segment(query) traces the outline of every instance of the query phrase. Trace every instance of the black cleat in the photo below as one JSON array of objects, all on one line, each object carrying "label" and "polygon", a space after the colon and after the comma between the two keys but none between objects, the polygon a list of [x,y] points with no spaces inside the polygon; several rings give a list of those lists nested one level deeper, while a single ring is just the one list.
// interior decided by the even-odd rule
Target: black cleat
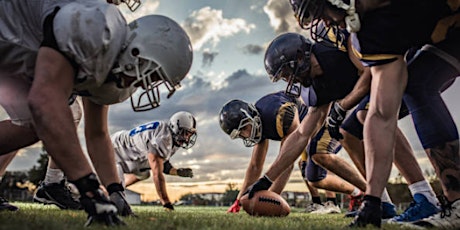
[{"label": "black cleat", "polygon": [[0,211],[6,210],[11,211],[16,211],[20,209],[16,206],[12,205],[4,198],[0,196]]},{"label": "black cleat", "polygon": [[76,200],[72,197],[69,188],[65,184],[65,180],[63,180],[59,183],[54,183],[46,184],[42,182],[36,191],[33,198],[34,202],[45,204],[53,204],[57,206],[61,209],[81,210],[82,208],[81,203]]}]

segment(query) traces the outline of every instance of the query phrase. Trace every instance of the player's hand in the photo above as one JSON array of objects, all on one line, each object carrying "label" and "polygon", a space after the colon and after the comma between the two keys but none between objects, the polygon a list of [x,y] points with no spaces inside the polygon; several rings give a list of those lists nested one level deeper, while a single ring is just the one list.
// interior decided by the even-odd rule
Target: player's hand
[{"label": "player's hand", "polygon": [[250,199],[254,196],[255,192],[263,190],[268,190],[271,186],[273,182],[265,175],[263,177],[250,186],[244,194],[248,194],[249,192],[248,198]]},{"label": "player's hand", "polygon": [[136,216],[132,210],[126,199],[125,195],[123,191],[118,191],[111,194],[110,195],[110,200],[114,203],[117,208],[118,212],[119,215],[124,216]]},{"label": "player's hand", "polygon": [[331,137],[337,140],[339,140],[343,139],[343,135],[340,132],[340,127],[346,115],[346,110],[345,110],[341,107],[337,101],[335,101],[331,107],[331,108],[328,115],[327,122],[327,126],[329,133]]},{"label": "player's hand", "polygon": [[240,201],[237,198],[233,204],[227,211],[227,213],[238,213],[240,211],[241,205]]},{"label": "player's hand", "polygon": [[84,209],[88,215],[87,220],[84,227],[86,227],[94,223],[104,224],[108,226],[125,225],[125,224],[117,215],[117,209],[113,202],[112,202],[103,194],[102,190],[98,189],[89,193],[91,194],[82,194],[80,198],[80,202]]},{"label": "player's hand", "polygon": [[174,207],[169,201],[167,204],[166,202],[163,206],[166,211],[174,211]]},{"label": "player's hand", "polygon": [[178,169],[177,170],[177,175],[181,177],[188,177],[193,178],[193,173],[192,169],[188,168],[180,168]]}]

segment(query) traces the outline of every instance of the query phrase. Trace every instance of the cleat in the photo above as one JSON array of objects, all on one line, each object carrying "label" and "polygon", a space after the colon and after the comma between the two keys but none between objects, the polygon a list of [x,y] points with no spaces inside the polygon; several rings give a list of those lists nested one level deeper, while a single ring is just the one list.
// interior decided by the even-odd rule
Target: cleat
[{"label": "cleat", "polygon": [[442,210],[438,213],[427,218],[413,222],[407,223],[406,222],[405,226],[416,228],[425,228],[448,229],[460,229],[460,199],[459,199],[451,203],[445,204],[442,202],[441,208]]},{"label": "cleat", "polygon": [[323,208],[320,209],[312,212],[310,213],[314,214],[332,214],[341,213],[341,212],[340,208],[331,201],[328,201],[324,203]]},{"label": "cleat", "polygon": [[411,222],[423,219],[433,215],[439,212],[441,210],[428,201],[426,197],[422,194],[416,193],[418,194],[414,194],[414,199],[411,203],[409,207],[401,214],[390,219],[389,223]]},{"label": "cleat", "polygon": [[364,200],[357,214],[352,222],[353,223],[350,223],[348,227],[353,227],[351,228],[360,227],[365,227],[369,224],[379,228],[381,227],[381,223],[382,207],[379,203],[380,202],[373,202],[369,200]]},{"label": "cleat", "polygon": [[0,196],[0,211],[6,210],[11,211],[16,211],[20,209],[16,206],[12,205],[4,198]]},{"label": "cleat", "polygon": [[396,210],[396,208],[394,204],[387,202],[382,202],[381,206],[382,210],[382,214],[381,218],[384,219],[389,219],[395,217],[397,215]]},{"label": "cleat", "polygon": [[46,184],[42,182],[34,194],[33,201],[47,205],[48,204],[53,204],[57,206],[61,209],[66,209],[79,210],[83,209],[79,202],[74,199],[71,194],[69,188],[65,184],[65,180],[63,180],[59,183],[54,183]]},{"label": "cleat", "polygon": [[312,203],[308,205],[305,210],[306,213],[311,213],[315,211],[317,211],[325,208],[324,207],[322,204],[314,203]]}]

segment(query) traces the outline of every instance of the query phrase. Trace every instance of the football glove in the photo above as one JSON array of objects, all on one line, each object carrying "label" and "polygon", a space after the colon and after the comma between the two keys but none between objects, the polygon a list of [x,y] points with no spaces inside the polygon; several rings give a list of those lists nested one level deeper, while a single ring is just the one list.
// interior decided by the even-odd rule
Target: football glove
[{"label": "football glove", "polygon": [[167,204],[166,202],[163,206],[166,211],[174,211],[174,207],[169,201]]},{"label": "football glove", "polygon": [[271,180],[268,176],[264,175],[264,176],[250,186],[244,194],[248,194],[249,192],[248,198],[250,199],[254,196],[255,192],[263,190],[268,190],[271,186],[273,182]]},{"label": "football glove", "polygon": [[177,171],[177,175],[181,177],[188,177],[193,178],[193,173],[192,169],[188,168],[178,168]]},{"label": "football glove", "polygon": [[94,222],[104,224],[108,226],[125,225],[125,224],[117,215],[117,207],[109,200],[107,198],[100,189],[87,193],[91,193],[91,197],[86,194],[82,194],[80,198],[80,202],[84,209],[88,215],[87,220],[85,224],[85,228],[89,226]]},{"label": "football glove", "polygon": [[241,205],[240,201],[237,198],[233,204],[227,211],[227,213],[238,213],[240,211]]},{"label": "football glove", "polygon": [[337,140],[339,140],[343,139],[343,135],[340,132],[340,127],[345,118],[346,114],[346,110],[345,110],[341,107],[337,101],[335,101],[332,106],[330,110],[328,115],[327,122],[328,126],[327,126],[329,133],[331,137]]},{"label": "football glove", "polygon": [[75,185],[78,189],[80,194],[80,203],[88,215],[85,227],[89,226],[94,222],[104,224],[109,226],[120,225],[126,225],[117,215],[117,208],[104,194],[100,187],[96,174],[91,173],[86,176],[74,181],[68,181]]},{"label": "football glove", "polygon": [[110,194],[110,200],[114,203],[117,208],[118,212],[119,215],[124,216],[136,216],[132,210],[126,199],[125,195],[123,191],[118,191]]}]

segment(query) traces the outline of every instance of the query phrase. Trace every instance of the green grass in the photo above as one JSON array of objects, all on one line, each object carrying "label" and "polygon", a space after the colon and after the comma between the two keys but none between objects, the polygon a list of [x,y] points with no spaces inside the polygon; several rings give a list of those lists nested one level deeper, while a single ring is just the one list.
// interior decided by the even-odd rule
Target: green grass
[{"label": "green grass", "polygon": [[[246,214],[243,210],[239,213],[235,214],[226,214],[227,207],[176,206],[174,212],[165,212],[161,206],[132,206],[133,210],[138,216],[137,218],[133,217],[123,218],[127,225],[118,227],[112,227],[111,229],[131,229],[135,230],[144,229],[154,229],[158,230],[162,229],[171,230],[182,229],[187,230],[196,229],[249,230],[260,229],[264,230],[297,229],[344,229],[351,220],[350,218],[344,218],[342,214],[317,215],[303,213],[301,209],[293,208],[288,216],[280,218],[258,217],[253,217]],[[44,230],[101,229],[109,229],[108,227],[101,225],[92,225],[88,228],[83,227],[86,220],[86,215],[84,211],[77,211],[61,210],[52,205],[45,205],[29,203],[16,203],[12,204],[19,206],[20,210],[16,212],[12,212],[6,211],[0,212],[0,229],[17,230],[17,229]],[[395,226],[389,226],[383,225],[382,229],[395,229]]]}]

